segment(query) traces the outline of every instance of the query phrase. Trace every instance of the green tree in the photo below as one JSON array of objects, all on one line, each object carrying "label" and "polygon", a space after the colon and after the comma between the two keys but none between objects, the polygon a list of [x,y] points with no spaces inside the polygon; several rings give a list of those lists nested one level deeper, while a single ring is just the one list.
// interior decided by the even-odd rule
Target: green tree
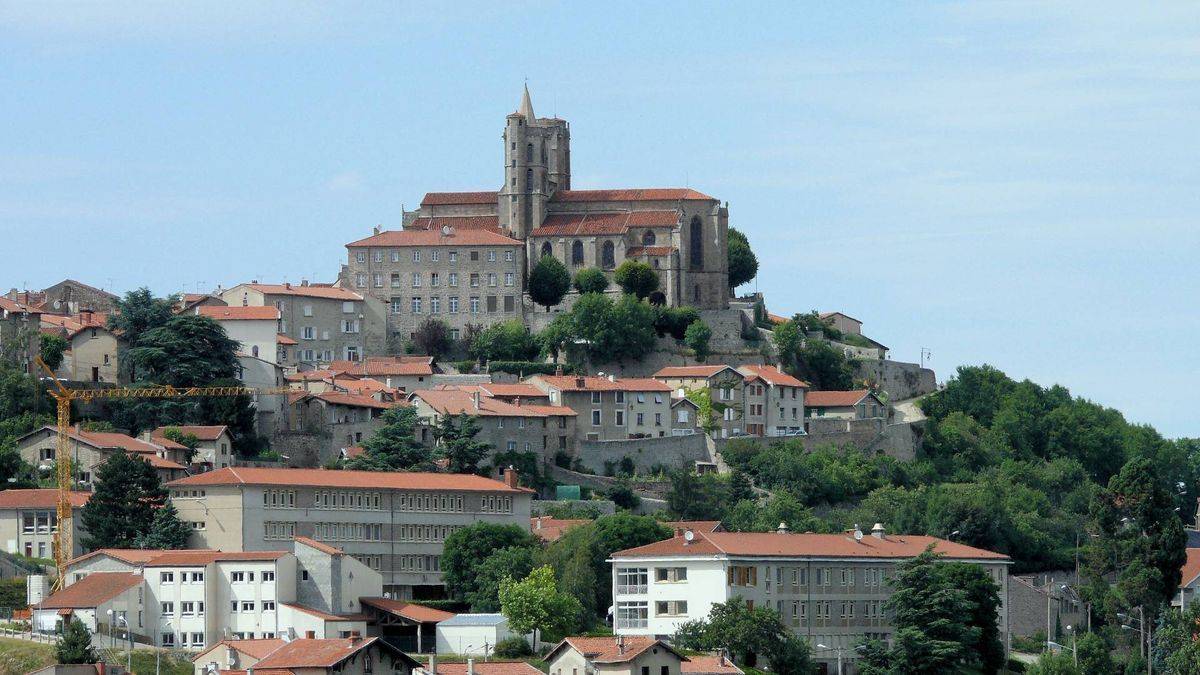
[{"label": "green tree", "polygon": [[450,336],[450,328],[444,321],[430,318],[423,321],[417,328],[413,337],[413,344],[419,353],[435,357],[441,357],[451,350],[453,346],[453,341]]},{"label": "green tree", "polygon": [[803,340],[803,336],[798,325],[795,320],[790,320],[775,326],[772,332],[772,341],[786,369],[794,371],[796,363],[796,358]]},{"label": "green tree", "polygon": [[546,633],[559,637],[571,634],[578,625],[577,618],[580,614],[579,600],[558,591],[553,571],[549,566],[542,566],[534,570],[520,582],[508,577],[501,582],[499,593],[501,611],[508,620],[511,628],[518,636],[534,632],[534,644],[538,642],[541,634]]},{"label": "green tree", "polygon": [[53,334],[41,333],[39,337],[40,341],[40,355],[42,359],[51,370],[56,370],[62,363],[65,351],[69,350],[69,344],[67,340],[59,335]]},{"label": "green tree", "polygon": [[739,595],[726,602],[713,604],[708,618],[686,622],[679,627],[674,639],[675,645],[688,650],[710,650],[719,649],[727,651],[736,662],[754,666],[760,656],[769,661],[774,672],[799,674],[813,672],[808,646],[801,640],[791,635],[790,630],[783,624],[780,614],[767,606],[753,607]]},{"label": "green tree", "polygon": [[91,664],[96,663],[100,660],[92,646],[92,634],[83,622],[77,618],[71,617],[67,622],[55,647],[55,661],[60,664]]},{"label": "green tree", "polygon": [[617,269],[614,275],[614,280],[626,294],[632,294],[640,300],[644,299],[659,288],[659,280],[658,275],[650,265],[633,259],[626,259]]},{"label": "green tree", "polygon": [[[1200,603],[1190,602],[1185,610],[1181,611],[1177,608],[1170,608],[1165,611],[1155,632],[1152,658],[1155,672],[1183,675],[1187,674],[1200,673],[1200,640],[1196,639],[1197,628],[1200,624]],[[1140,670],[1145,672],[1145,663]],[[1081,651],[1081,666],[1083,653]]]},{"label": "green tree", "polygon": [[535,359],[539,352],[539,345],[537,340],[529,331],[521,320],[511,320],[495,324],[479,332],[471,343],[470,352],[472,356],[481,361],[525,361]]},{"label": "green tree", "polygon": [[981,366],[959,366],[956,374],[943,389],[922,399],[921,406],[924,412],[931,418],[940,419],[955,411],[960,411],[972,417],[985,426],[990,426],[994,416],[1000,408],[1003,401],[1015,388],[1015,383],[1000,370],[986,364]]},{"label": "green tree", "polygon": [[584,268],[576,273],[573,285],[577,292],[581,294],[588,293],[603,293],[609,287],[609,280],[602,270],[595,268]]},{"label": "green tree", "polygon": [[531,546],[511,546],[494,551],[474,568],[473,590],[466,592],[464,598],[470,606],[472,612],[492,613],[500,611],[499,592],[500,584],[506,578],[520,579],[526,577],[536,566],[537,550]]},{"label": "green tree", "polygon": [[1002,669],[1006,660],[1004,644],[1001,639],[999,629],[1000,588],[987,571],[978,565],[966,563],[951,562],[943,564],[941,571],[947,580],[949,587],[963,590],[970,606],[969,625],[978,630],[975,640],[969,647],[976,653],[972,660],[979,665],[979,672],[985,675],[994,675]]},{"label": "green tree", "polygon": [[346,463],[346,469],[372,471],[426,471],[433,469],[433,455],[431,450],[416,440],[415,431],[418,419],[416,408],[409,406],[396,406],[386,410],[381,417],[382,425],[363,444],[364,452]]},{"label": "green tree", "polygon": [[724,478],[711,473],[699,475],[687,470],[679,470],[670,475],[671,486],[667,496],[668,511],[678,520],[720,520],[729,502],[728,486]]},{"label": "green tree", "polygon": [[655,309],[629,295],[625,295],[615,303],[604,294],[585,294],[576,301],[570,312],[556,318],[539,337],[548,351],[556,353],[564,348],[581,350],[584,355],[596,362],[620,361],[628,359],[637,360],[653,349],[655,342]]},{"label": "green tree", "polygon": [[[1117,671],[1108,645],[1098,633],[1085,633],[1076,640],[1075,647],[1078,658],[1078,668],[1080,675],[1108,675]],[[1175,671],[1179,672],[1198,672],[1196,671]]]},{"label": "green tree", "polygon": [[165,504],[167,495],[154,469],[146,460],[121,452],[116,452],[97,469],[95,491],[80,513],[85,532],[82,541],[84,548],[91,550],[102,548],[137,548],[141,534],[151,531],[156,511]]},{"label": "green tree", "polygon": [[709,342],[712,336],[712,330],[708,325],[701,321],[696,321],[687,327],[685,334],[684,343],[692,350],[696,359],[701,362],[704,362],[709,354]]},{"label": "green tree", "polygon": [[200,442],[198,437],[190,432],[186,433],[177,427],[169,427],[163,430],[162,436],[166,439],[184,446],[188,451],[185,463],[190,464],[193,462],[196,450]]},{"label": "green tree", "polygon": [[840,349],[836,349],[824,340],[810,339],[805,341],[795,354],[793,360],[795,364],[793,375],[810,383],[816,390],[850,390],[853,386],[853,367]]},{"label": "green tree", "polygon": [[1045,652],[1039,656],[1038,660],[1029,666],[1025,672],[1029,675],[1079,675],[1079,670],[1075,667],[1072,655],[1066,652]]},{"label": "green tree", "polygon": [[227,336],[223,328],[210,317],[186,314],[172,317],[164,325],[145,331],[127,355],[139,372],[139,380],[180,387],[205,386],[217,380],[236,378],[238,367],[236,355],[238,343]]},{"label": "green tree", "polygon": [[163,326],[175,316],[174,310],[179,300],[179,295],[173,295],[163,298],[156,298],[147,287],[143,287],[136,290],[127,292],[124,297],[114,301],[114,309],[107,317],[107,327],[111,330],[121,333],[124,339],[123,352],[119,356],[119,363],[123,379],[130,381],[141,379],[136,371],[135,363],[127,358],[124,350],[130,350],[141,346],[142,337],[148,332]]},{"label": "green tree", "polygon": [[191,532],[191,527],[186,523],[180,520],[177,510],[171,502],[167,502],[155,509],[149,530],[137,538],[137,548],[175,550],[187,548],[188,542]]},{"label": "green tree", "polygon": [[730,473],[728,479],[730,500],[735,503],[745,500],[751,501],[755,499],[752,482],[745,472],[735,467]]},{"label": "green tree", "polygon": [[441,561],[441,567],[447,594],[452,599],[467,600],[468,596],[479,598],[478,569],[495,552],[512,547],[534,549],[538,548],[538,542],[528,529],[517,526],[479,522],[456,531],[445,539]]},{"label": "green tree", "polygon": [[537,304],[544,306],[548,312],[551,307],[560,303],[568,291],[571,283],[570,275],[565,266],[557,259],[551,256],[543,256],[537,263],[530,273],[529,284],[529,293],[532,300]]},{"label": "green tree", "polygon": [[493,449],[489,444],[476,440],[480,427],[475,417],[463,413],[457,416],[443,415],[433,433],[434,437],[439,443],[441,456],[449,461],[448,470],[452,473],[477,473],[479,463]]},{"label": "green tree", "polygon": [[751,281],[756,275],[758,270],[758,261],[749,244],[748,240],[744,234],[735,228],[729,228],[727,240],[728,269],[730,290]]},{"label": "green tree", "polygon": [[629,511],[636,510],[641,503],[641,500],[632,487],[629,480],[624,478],[618,481],[617,485],[608,492],[608,498],[619,508]]}]

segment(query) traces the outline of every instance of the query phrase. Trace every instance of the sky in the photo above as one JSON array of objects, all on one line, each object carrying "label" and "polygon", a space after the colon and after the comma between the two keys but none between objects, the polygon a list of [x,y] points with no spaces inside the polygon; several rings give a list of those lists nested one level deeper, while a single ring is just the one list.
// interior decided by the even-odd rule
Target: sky
[{"label": "sky", "polygon": [[1172,436],[1200,436],[1192,388],[1200,368],[1191,352],[1200,329],[1200,3],[1008,2],[964,3],[565,3],[53,2],[0,1],[0,253],[0,287],[42,288],[68,277],[120,292],[145,285],[162,294],[250,281],[333,281],[345,259],[344,244],[369,235],[374,225],[395,229],[426,191],[497,189],[503,180],[501,131],[527,80],[538,115],[565,117],[572,126],[573,188],[690,186],[729,203],[731,224],[747,234],[761,262],[757,287],[774,313],[840,310],[864,321],[864,332],[891,347],[895,360],[917,362],[924,347],[941,381],[962,364],[989,363],[1016,377],[1063,386]]}]

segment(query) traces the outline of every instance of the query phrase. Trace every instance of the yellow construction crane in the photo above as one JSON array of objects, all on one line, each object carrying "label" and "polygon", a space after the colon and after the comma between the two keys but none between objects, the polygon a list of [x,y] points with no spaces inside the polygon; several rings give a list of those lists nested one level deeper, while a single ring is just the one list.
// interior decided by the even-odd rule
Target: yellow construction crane
[{"label": "yellow construction crane", "polygon": [[95,389],[70,389],[63,386],[48,366],[38,357],[37,362],[57,389],[48,391],[57,403],[57,438],[55,455],[57,499],[57,528],[54,541],[54,557],[57,573],[52,590],[61,590],[66,574],[66,564],[70,560],[73,545],[71,528],[72,508],[70,497],[73,485],[73,479],[70,455],[71,403],[75,401],[87,402],[100,399],[219,397],[262,394],[273,395],[291,393],[289,387],[255,388],[236,386],[223,386],[178,388],[171,386],[130,387]]}]

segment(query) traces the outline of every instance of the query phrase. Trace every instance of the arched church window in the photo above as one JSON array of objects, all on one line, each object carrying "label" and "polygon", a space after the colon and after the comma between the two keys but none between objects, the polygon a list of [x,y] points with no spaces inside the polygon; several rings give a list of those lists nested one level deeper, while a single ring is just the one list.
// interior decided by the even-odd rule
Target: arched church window
[{"label": "arched church window", "polygon": [[602,247],[602,266],[605,268],[610,268],[615,267],[615,248],[612,241],[605,241]]},{"label": "arched church window", "polygon": [[526,150],[526,162],[533,162],[534,151],[534,147],[532,143],[528,143]]},{"label": "arched church window", "polygon": [[534,190],[533,179],[533,173],[531,169],[527,169],[526,174],[526,183],[525,187],[527,192],[531,192]]},{"label": "arched church window", "polygon": [[572,265],[582,265],[584,262],[584,249],[582,241],[576,240],[572,243],[571,253]]},{"label": "arched church window", "polygon": [[653,246],[656,242],[656,236],[652,230],[647,230],[642,237],[642,246]]},{"label": "arched church window", "polygon": [[[698,216],[694,216],[690,222],[689,235],[689,266],[693,269],[699,269],[703,267],[703,226]],[[697,296],[699,292],[697,289]]]},{"label": "arched church window", "polygon": [[541,257],[545,257],[552,256],[552,247],[550,242],[544,242],[541,248]]}]

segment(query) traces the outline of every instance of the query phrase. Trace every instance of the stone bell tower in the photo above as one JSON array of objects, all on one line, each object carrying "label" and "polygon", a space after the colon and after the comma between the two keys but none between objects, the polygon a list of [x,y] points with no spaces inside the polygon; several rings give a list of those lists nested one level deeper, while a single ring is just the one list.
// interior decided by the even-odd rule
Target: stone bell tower
[{"label": "stone bell tower", "polygon": [[547,209],[547,203],[556,191],[570,189],[570,130],[566,121],[554,118],[537,118],[534,113],[527,85],[524,90],[519,109],[507,116],[504,136],[505,181],[499,193],[498,214],[500,226],[509,230],[514,238],[523,240],[544,221]]}]

